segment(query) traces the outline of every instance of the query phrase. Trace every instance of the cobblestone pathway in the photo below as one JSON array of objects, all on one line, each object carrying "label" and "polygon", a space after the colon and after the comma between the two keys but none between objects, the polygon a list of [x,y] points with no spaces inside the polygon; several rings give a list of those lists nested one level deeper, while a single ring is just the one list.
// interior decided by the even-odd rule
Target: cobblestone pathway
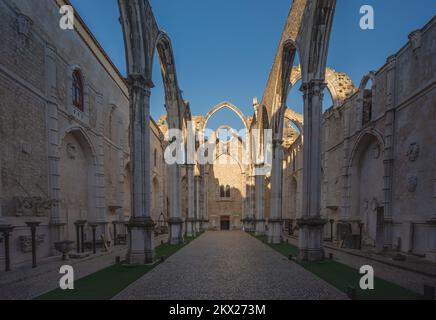
[{"label": "cobblestone pathway", "polygon": [[265,299],[346,299],[345,295],[338,290],[281,255],[249,235],[242,232],[208,232],[181,250],[119,294],[115,299],[137,299],[141,300],[166,299],[221,299],[225,300],[236,299],[242,300]]}]

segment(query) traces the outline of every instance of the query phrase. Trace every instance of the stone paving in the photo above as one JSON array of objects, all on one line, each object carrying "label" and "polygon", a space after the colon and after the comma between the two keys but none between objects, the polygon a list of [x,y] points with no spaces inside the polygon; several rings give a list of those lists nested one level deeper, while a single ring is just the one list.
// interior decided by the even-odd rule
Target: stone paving
[{"label": "stone paving", "polygon": [[65,265],[71,265],[74,269],[75,281],[90,274],[94,273],[115,263],[115,256],[125,256],[126,251],[125,247],[114,247],[110,253],[99,253],[90,257],[78,260],[71,259],[67,261],[63,261],[58,257],[53,257],[40,262],[37,269],[31,269],[28,265],[21,267],[15,267],[12,272],[0,272],[0,300],[28,300],[33,299],[45,293],[58,288],[61,275],[59,273],[60,266]]},{"label": "stone paving", "polygon": [[155,300],[159,299],[184,300],[220,299],[225,300],[263,300],[270,299],[291,300],[322,299],[326,300],[347,299],[344,294],[325,282],[246,233],[236,231],[232,232],[208,232],[203,235],[181,250],[116,296],[115,300]]}]

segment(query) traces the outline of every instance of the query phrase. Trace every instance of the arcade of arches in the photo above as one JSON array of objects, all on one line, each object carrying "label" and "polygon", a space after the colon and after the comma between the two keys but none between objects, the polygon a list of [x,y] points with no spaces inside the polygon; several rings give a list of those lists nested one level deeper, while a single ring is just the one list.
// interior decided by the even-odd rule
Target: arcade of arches
[{"label": "arcade of arches", "polygon": [[[410,35],[410,41],[378,70],[369,72],[357,87],[346,74],[325,66],[336,1],[330,0],[294,0],[262,99],[253,99],[253,114],[245,115],[231,102],[222,102],[203,115],[194,115],[179,86],[176,65],[169,36],[160,30],[147,0],[119,0],[122,25],[126,43],[128,79],[123,78],[82,21],[74,32],[60,34],[56,27],[58,6],[65,4],[65,0],[22,1],[2,0],[0,4],[0,40],[2,47],[0,54],[0,204],[0,223],[17,226],[11,236],[13,264],[31,260],[26,221],[34,219],[40,222],[37,242],[40,258],[55,254],[54,244],[61,240],[76,240],[76,225],[84,224],[84,246],[90,245],[93,224],[97,229],[97,238],[128,247],[128,260],[132,263],[151,262],[155,244],[163,240],[175,244],[201,231],[241,229],[267,235],[270,242],[279,243],[286,237],[299,239],[300,259],[317,260],[323,258],[323,240],[344,241],[344,247],[356,248],[355,237],[360,236],[364,247],[373,251],[394,250],[422,255],[436,262],[436,139],[434,121],[436,117],[436,64],[435,57],[436,18]],[[241,161],[244,145],[251,142],[251,137],[232,136],[230,141],[220,141],[216,131],[208,141],[217,141],[213,162],[209,164],[167,165],[163,158],[169,142],[165,138],[169,129],[201,132],[215,113],[224,108],[240,119],[249,133],[258,132],[262,141],[264,129],[272,130],[272,167],[266,175],[255,175],[260,163]],[[165,87],[165,115],[156,120],[150,118],[150,96],[153,92],[153,79],[161,76]],[[300,90],[305,114],[296,113],[286,102],[290,90]],[[332,105],[322,114],[323,91],[331,95]],[[160,59],[161,75],[151,75],[153,59]],[[236,145],[236,153],[229,152],[229,145]],[[297,52],[300,58],[300,66],[294,64]]]}]

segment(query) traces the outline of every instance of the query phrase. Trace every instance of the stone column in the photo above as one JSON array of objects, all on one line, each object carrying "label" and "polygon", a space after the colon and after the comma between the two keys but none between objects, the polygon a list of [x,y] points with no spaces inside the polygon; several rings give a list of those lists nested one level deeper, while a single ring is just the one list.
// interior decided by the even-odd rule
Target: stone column
[{"label": "stone column", "polygon": [[247,178],[246,187],[246,205],[244,215],[244,227],[245,231],[250,232],[252,231],[250,225],[254,216],[254,209],[253,211],[254,203],[253,191],[254,185],[253,178],[252,174],[249,174]]},{"label": "stone column", "polygon": [[[430,252],[428,255],[428,259],[434,262],[436,262],[436,170],[435,168],[434,175],[434,198],[433,196],[434,208],[432,218],[431,220],[427,222],[430,226],[429,231],[429,244]],[[436,169],[436,164],[435,167]]]},{"label": "stone column", "polygon": [[202,200],[203,200],[201,213],[201,231],[207,231],[209,228],[208,204],[208,189],[209,173],[207,168],[205,167],[203,180],[203,184],[202,188],[203,194]]},{"label": "stone column", "polygon": [[176,164],[171,164],[173,165],[168,165],[168,178],[170,179],[169,184],[169,203],[170,207],[169,210],[170,214],[169,225],[169,243],[173,245],[177,245],[183,243],[183,222],[181,208],[181,197],[180,192],[181,178],[181,174],[180,165]]},{"label": "stone column", "polygon": [[194,179],[195,181],[195,222],[194,226],[195,228],[195,232],[198,233],[200,232],[200,221],[201,217],[200,200],[201,177],[197,174],[196,174]]},{"label": "stone column", "polygon": [[[264,205],[265,183],[265,175],[255,175],[255,214],[256,212],[255,221],[255,231],[256,235],[265,235],[265,224]],[[264,164],[256,165],[256,167],[262,168]]]},{"label": "stone column", "polygon": [[272,163],[271,186],[271,209],[270,216],[268,222],[268,243],[277,244],[282,242],[282,198],[283,160],[283,152],[282,145],[283,141],[280,139],[275,139],[273,142],[273,158]]},{"label": "stone column", "polygon": [[128,79],[129,83],[130,105],[130,143],[132,182],[131,190],[132,202],[132,214],[128,226],[129,231],[127,261],[130,264],[149,264],[153,262],[154,258],[154,223],[151,217],[151,197],[150,158],[149,154],[150,150],[150,92],[152,85],[151,81],[146,79],[140,75],[130,75]]},{"label": "stone column", "polygon": [[60,145],[58,117],[57,90],[57,57],[56,48],[47,44],[45,53],[46,57],[46,77],[47,81],[46,85],[47,107],[47,119],[48,141],[48,162],[49,184],[49,195],[53,202],[51,209],[49,227],[50,225],[50,252],[52,255],[57,254],[53,244],[57,241],[64,240],[64,227],[66,223],[62,219],[59,205],[60,199],[60,175],[59,166],[60,160],[59,149]]},{"label": "stone column", "polygon": [[326,222],[320,215],[321,187],[321,121],[323,94],[326,85],[323,80],[311,80],[310,82],[304,83],[301,89],[304,93],[304,144],[303,161],[304,165],[303,170],[303,206],[302,218],[297,221],[300,228],[299,237],[299,259],[305,261],[316,261],[324,259],[324,253],[322,241],[323,235],[323,228]]},{"label": "stone column", "polygon": [[394,154],[394,142],[395,120],[395,109],[396,105],[395,96],[395,74],[396,56],[390,56],[387,61],[387,70],[386,103],[385,130],[384,134],[385,144],[385,148],[383,153],[384,159],[383,158],[384,168],[384,216],[384,229],[383,234],[379,239],[384,243],[379,243],[377,247],[384,248],[385,246],[392,247],[392,231],[393,227],[392,206],[392,184],[393,176]]},{"label": "stone column", "polygon": [[[2,182],[2,178],[0,173],[0,224],[0,225],[4,224],[4,221],[2,217],[2,204],[3,200],[2,196],[3,194],[2,187],[3,189]],[[2,171],[2,156],[0,152],[0,172]]]},{"label": "stone column", "polygon": [[187,175],[188,195],[188,209],[187,226],[187,230],[186,234],[189,238],[196,235],[195,224],[195,196],[194,173],[194,165],[187,165],[186,168]]},{"label": "stone column", "polygon": [[251,200],[250,209],[251,214],[250,219],[251,217],[250,223],[250,227],[249,227],[251,232],[254,232],[256,223],[255,221],[256,217],[256,198],[255,196],[256,192],[255,187],[256,183],[255,178],[255,174],[254,176],[253,172],[250,178],[250,202]]}]

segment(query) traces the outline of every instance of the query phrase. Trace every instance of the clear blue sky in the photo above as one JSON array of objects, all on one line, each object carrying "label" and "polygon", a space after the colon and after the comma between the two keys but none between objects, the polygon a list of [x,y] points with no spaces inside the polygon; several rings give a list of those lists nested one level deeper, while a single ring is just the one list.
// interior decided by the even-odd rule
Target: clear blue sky
[{"label": "clear blue sky", "polygon": [[[256,96],[261,98],[292,0],[223,0],[219,1],[205,0],[151,0],[155,16],[161,29],[170,35],[174,48],[179,84],[184,93],[184,98],[190,101],[193,114],[204,114],[215,105],[225,100],[230,101],[248,115],[252,114],[252,98]],[[424,26],[436,13],[436,0],[401,1],[395,0],[338,0],[328,60],[328,66],[338,71],[347,72],[358,87],[362,77],[371,70],[376,70],[384,64],[388,56],[398,51],[407,41],[410,32]],[[120,71],[125,75],[125,68],[124,48],[118,11],[117,0],[72,0],[73,4]],[[163,113],[164,95],[157,61],[154,67],[153,80],[156,86],[152,93],[152,117],[157,118]],[[359,28],[360,7],[366,4],[372,5],[375,10],[375,30],[364,31]],[[243,125],[232,112],[220,111],[210,122],[210,128],[214,129],[226,122],[238,130]],[[288,100],[288,104],[301,113],[302,98],[300,93],[294,91]]]}]

